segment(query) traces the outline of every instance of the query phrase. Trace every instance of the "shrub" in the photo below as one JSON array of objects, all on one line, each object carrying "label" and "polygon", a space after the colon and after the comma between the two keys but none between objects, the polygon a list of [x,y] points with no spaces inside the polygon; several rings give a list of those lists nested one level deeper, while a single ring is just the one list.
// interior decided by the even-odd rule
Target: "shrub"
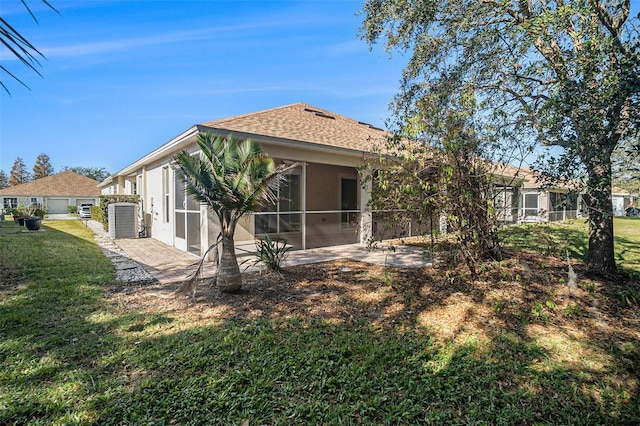
[{"label": "shrub", "polygon": [[[130,203],[134,203],[139,204],[140,195],[131,195],[117,194],[115,195],[101,195],[100,198],[99,209],[102,211],[96,215],[95,219],[100,221],[105,229],[108,229],[108,208],[109,204],[116,203],[125,202]],[[94,214],[92,209],[91,215]]]},{"label": "shrub", "polygon": [[92,219],[100,222],[104,222],[102,215],[102,210],[101,206],[90,206],[90,211],[91,217]]},{"label": "shrub", "polygon": [[256,254],[257,260],[252,264],[254,265],[260,263],[264,264],[267,269],[278,272],[282,270],[282,265],[287,253],[292,247],[287,245],[287,241],[276,239],[275,241],[270,238],[268,234],[265,234],[265,238],[261,240],[256,241]]}]

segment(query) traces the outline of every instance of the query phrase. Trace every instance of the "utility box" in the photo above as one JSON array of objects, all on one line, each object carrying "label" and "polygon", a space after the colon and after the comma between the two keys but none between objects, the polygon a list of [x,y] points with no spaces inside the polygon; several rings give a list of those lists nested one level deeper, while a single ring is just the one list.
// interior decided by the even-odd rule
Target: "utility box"
[{"label": "utility box", "polygon": [[138,238],[137,213],[138,205],[134,203],[113,203],[108,205],[108,220],[109,236],[113,239],[123,239]]}]

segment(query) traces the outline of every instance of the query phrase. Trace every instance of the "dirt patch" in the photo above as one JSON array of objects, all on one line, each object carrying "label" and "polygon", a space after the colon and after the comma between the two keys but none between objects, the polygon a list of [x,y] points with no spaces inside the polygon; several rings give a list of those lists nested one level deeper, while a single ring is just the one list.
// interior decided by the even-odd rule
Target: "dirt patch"
[{"label": "dirt patch", "polygon": [[344,260],[287,268],[283,273],[247,274],[243,276],[243,290],[238,294],[222,294],[211,281],[202,281],[199,285],[195,304],[184,297],[170,295],[180,285],[164,286],[156,284],[140,286],[118,286],[109,289],[109,297],[124,311],[161,312],[188,318],[196,322],[220,319],[285,319],[294,317],[320,319],[333,322],[366,321],[378,328],[421,325],[442,339],[451,339],[463,332],[490,335],[497,330],[511,330],[525,337],[535,325],[560,329],[577,338],[586,334],[607,339],[631,340],[640,339],[640,310],[637,304],[624,301],[623,292],[635,291],[640,295],[640,286],[637,281],[601,281],[583,278],[581,265],[572,265],[579,278],[575,287],[568,285],[568,262],[564,260],[529,252],[518,252],[502,262],[488,262],[480,266],[480,275],[472,279],[466,266],[441,264],[421,269],[405,269],[377,266],[349,260]]}]

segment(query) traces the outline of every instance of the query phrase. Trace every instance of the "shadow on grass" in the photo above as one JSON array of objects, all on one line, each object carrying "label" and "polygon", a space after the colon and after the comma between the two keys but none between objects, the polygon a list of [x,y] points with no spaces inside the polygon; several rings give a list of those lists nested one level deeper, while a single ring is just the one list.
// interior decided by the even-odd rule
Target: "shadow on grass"
[{"label": "shadow on grass", "polygon": [[559,225],[539,224],[526,224],[515,226],[509,226],[501,229],[501,236],[505,245],[512,247],[517,247],[522,249],[535,251],[542,254],[566,257],[568,251],[570,258],[582,261],[586,260],[588,245],[588,236],[583,221],[576,220],[568,224]]},{"label": "shadow on grass", "polygon": [[[100,424],[142,422],[239,424],[246,419],[252,424],[455,424],[466,423],[511,424],[591,424],[634,423],[640,420],[636,366],[640,361],[635,329],[583,327],[593,319],[585,308],[576,314],[585,323],[569,325],[582,330],[567,331],[563,319],[566,306],[590,306],[599,292],[580,290],[570,297],[560,293],[559,276],[564,276],[563,265],[545,264],[543,272],[533,270],[539,259],[516,260],[522,269],[497,265],[487,272],[488,285],[471,284],[458,275],[447,276],[446,269],[416,271],[378,267],[345,261],[287,269],[283,276],[261,276],[245,285],[244,293],[233,296],[211,293],[192,310],[223,313],[214,327],[208,323],[185,330],[168,329],[165,334],[142,339],[136,351],[137,370],[144,372],[135,388],[122,394],[100,415]],[[493,311],[492,289],[519,295],[520,300],[508,300],[500,314]],[[519,280],[501,275],[508,270],[522,275]],[[605,312],[597,314],[598,321],[614,322]],[[426,316],[437,321],[425,322]]]},{"label": "shadow on grass", "polygon": [[640,420],[635,392],[620,388],[600,368],[586,369],[562,368],[549,362],[550,352],[534,342],[511,333],[497,333],[488,344],[470,340],[442,346],[426,333],[414,330],[398,330],[382,333],[363,321],[341,325],[294,319],[282,321],[230,321],[218,327],[202,327],[156,338],[146,339],[138,346],[139,369],[147,373],[132,391],[119,394],[103,411],[98,423],[239,424],[246,419],[252,424],[455,424],[466,423],[511,424],[594,424],[631,423]]},{"label": "shadow on grass", "polygon": [[[501,235],[506,246],[519,248],[564,258],[568,253],[571,258],[585,262],[587,257],[588,245],[588,225],[586,221],[577,219],[569,221],[546,224],[526,224],[501,228]],[[640,218],[615,217],[614,222],[614,246],[616,263],[626,272],[640,274]]]},{"label": "shadow on grass", "polygon": [[[87,424],[239,424],[246,419],[252,424],[467,424],[471,423],[506,424],[635,424],[640,418],[636,365],[640,365],[636,332],[617,327],[581,328],[583,335],[550,326],[564,302],[556,278],[564,273],[562,264],[541,266],[539,259],[520,259],[509,265],[487,265],[485,286],[443,269],[408,270],[374,267],[354,262],[335,262],[289,269],[283,276],[256,277],[256,283],[239,296],[208,296],[207,302],[173,311],[123,310],[104,300],[104,285],[113,282],[113,270],[93,243],[47,228],[46,239],[29,241],[41,248],[42,258],[22,263],[19,282],[0,285],[0,372],[0,423]],[[597,285],[592,293],[581,289],[571,302],[593,307],[590,297],[604,300]],[[497,313],[495,290],[513,295]],[[599,311],[597,320],[615,324],[615,317]],[[542,302],[547,318],[534,315],[537,304]],[[594,316],[585,310],[576,314],[589,322]],[[0,254],[9,248],[0,238]],[[554,312],[545,301],[557,302]],[[438,321],[452,327],[438,329]],[[216,317],[215,312],[225,312],[228,317]]]},{"label": "shadow on grass", "polygon": [[166,315],[130,314],[120,317],[109,315],[103,301],[104,285],[113,282],[113,267],[92,241],[92,234],[84,232],[84,238],[75,237],[64,230],[71,229],[78,223],[50,223],[37,232],[29,232],[11,223],[5,223],[0,235],[0,264],[3,272],[0,278],[0,424],[56,424],[83,423],[82,418],[91,418],[92,405],[96,404],[125,368],[122,363],[127,357],[121,351],[127,340],[119,331],[143,322],[166,321]]}]

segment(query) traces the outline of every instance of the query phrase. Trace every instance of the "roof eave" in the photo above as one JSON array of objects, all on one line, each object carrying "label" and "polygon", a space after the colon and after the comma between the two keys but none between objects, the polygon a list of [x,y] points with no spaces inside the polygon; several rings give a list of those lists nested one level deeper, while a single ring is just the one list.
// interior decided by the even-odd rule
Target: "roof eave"
[{"label": "roof eave", "polygon": [[[136,172],[142,167],[160,159],[166,157],[167,153],[171,153],[184,148],[194,141],[190,139],[197,134],[200,126],[194,125],[155,150],[127,166],[111,176],[112,180],[114,176],[128,175]],[[106,179],[104,182],[106,186]]]}]

